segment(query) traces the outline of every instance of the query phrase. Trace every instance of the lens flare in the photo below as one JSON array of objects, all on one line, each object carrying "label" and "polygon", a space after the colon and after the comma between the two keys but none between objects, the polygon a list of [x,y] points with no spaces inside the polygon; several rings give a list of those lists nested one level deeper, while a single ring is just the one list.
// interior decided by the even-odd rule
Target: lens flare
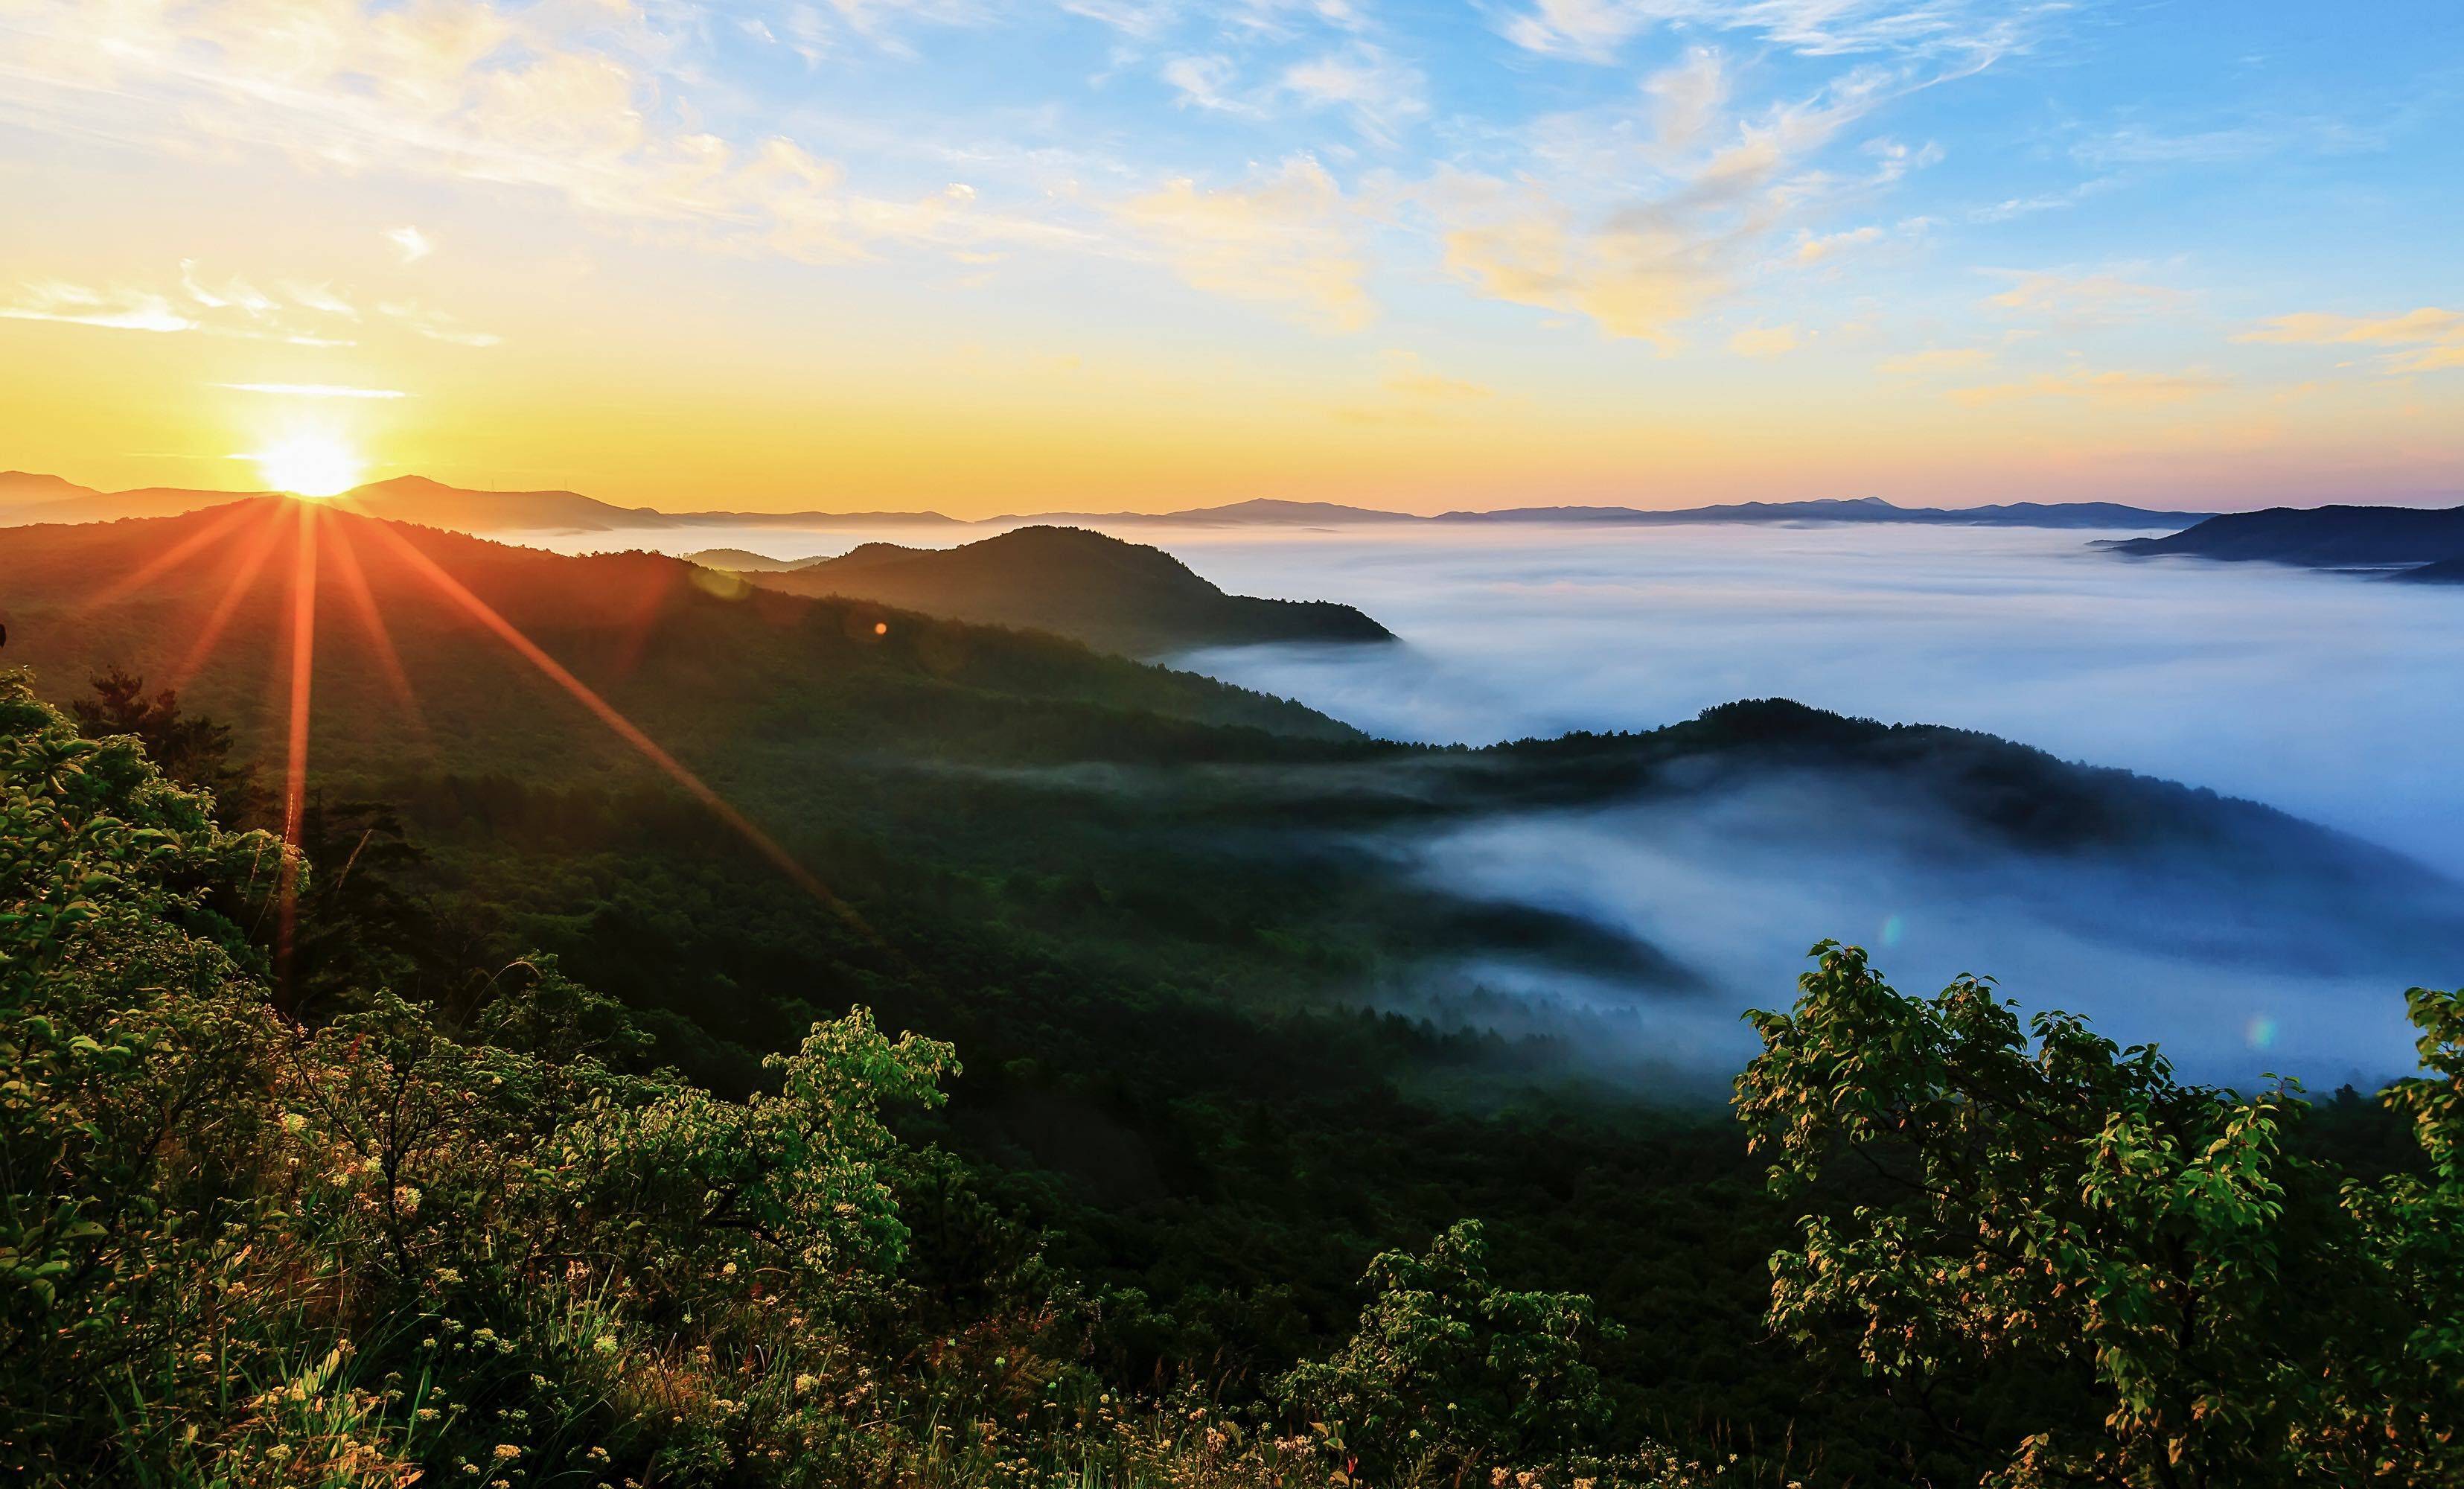
[{"label": "lens flare", "polygon": [[[277,706],[286,716],[282,807],[283,859],[274,893],[276,1004],[296,1011],[292,972],[307,804],[319,586],[330,575],[368,633],[371,655],[414,732],[424,732],[415,695],[355,539],[375,536],[403,568],[423,579],[435,594],[473,619],[703,805],[788,878],[876,947],[904,964],[905,959],[805,866],[600,695],[390,524],[351,512],[356,502],[293,501],[262,498],[238,502],[140,569],[104,589],[105,597],[216,551],[231,569],[172,677],[173,691],[183,690],[220,647],[229,625],[257,589],[259,577],[286,536],[291,537],[287,695]],[[336,444],[322,453],[324,478],[312,480],[310,464],[276,464],[274,451],[263,456],[269,477],[281,470],[297,495],[346,492],[359,472],[355,461]],[[648,605],[636,618],[627,651],[637,655],[657,616]]]},{"label": "lens flare", "polygon": [[292,645],[283,804],[283,855],[278,884],[278,919],[275,950],[276,989],[283,1007],[297,1009],[292,978],[307,778],[316,631],[316,606],[319,575],[318,544],[320,511],[301,503],[292,583]]},{"label": "lens flare", "polygon": [[253,456],[267,488],[304,497],[322,498],[338,495],[361,484],[364,462],[343,441],[330,434],[300,433]]}]

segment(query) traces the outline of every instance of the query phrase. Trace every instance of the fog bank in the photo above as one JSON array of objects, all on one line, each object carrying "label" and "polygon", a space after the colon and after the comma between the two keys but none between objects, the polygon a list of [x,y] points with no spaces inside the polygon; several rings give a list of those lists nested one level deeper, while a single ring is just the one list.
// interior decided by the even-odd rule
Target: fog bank
[{"label": "fog bank", "polygon": [[1703,526],[1644,531],[1234,538],[1200,533],[1168,545],[1226,589],[1351,602],[1389,625],[1407,645],[1383,651],[1260,647],[1195,654],[1182,663],[1234,682],[1289,696],[1390,738],[1480,744],[1572,729],[1650,728],[1735,699],[1777,695],[1846,714],[1981,729],[2092,764],[2123,767],[2265,802],[2464,875],[2464,772],[2453,764],[2464,727],[2464,591],[2250,564],[2126,560],[2088,548],[2089,534],[2031,529],[1750,528]]},{"label": "fog bank", "polygon": [[[2091,764],[2122,767],[2269,803],[2463,877],[2464,591],[2253,565],[2126,560],[2089,547],[2094,532],[1846,526],[1460,531],[1133,530],[1233,593],[1349,602],[1391,627],[1401,646],[1244,647],[1190,654],[1175,664],[1303,701],[1387,738],[1473,744],[1565,731],[1651,728],[1739,698],[1780,696],[1842,713],[1981,729]],[[1962,971],[1994,974],[2026,1007],[2073,1009],[2123,1042],[2158,1040],[2201,1078],[2247,1081],[2266,1070],[2368,1084],[2411,1066],[2402,989],[2464,978],[2464,945],[2426,945],[2322,907],[2160,866],[2051,862],[1953,841],[1917,811],[1815,791],[1494,818],[1381,846],[1408,871],[1472,898],[1568,912],[1642,939],[1702,972],[1705,991],[1672,995],[1495,957],[1432,965],[1420,986],[1380,989],[1389,1001],[1571,1035],[1609,1063],[1717,1077],[1753,1049],[1737,1012],[1788,1002],[1807,946],[1823,936],[1860,942],[1903,990],[1929,991]],[[939,545],[985,535],[762,531],[595,535],[576,546],[749,547],[782,558],[839,551],[872,537]]]}]

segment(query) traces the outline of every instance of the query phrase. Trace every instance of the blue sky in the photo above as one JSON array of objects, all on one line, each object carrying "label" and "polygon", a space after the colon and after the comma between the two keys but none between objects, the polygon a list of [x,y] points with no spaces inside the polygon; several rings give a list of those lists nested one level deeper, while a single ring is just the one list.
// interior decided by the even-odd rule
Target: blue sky
[{"label": "blue sky", "polygon": [[[1265,493],[1417,504],[1872,494],[1923,500],[2111,496],[2191,504],[2453,495],[2464,412],[2463,7],[1938,0],[1507,0],[1504,3],[842,0],[835,4],[275,0],[0,1],[0,183],[22,207],[0,229],[0,348],[42,368],[0,463],[69,465],[98,480],[203,479],[262,423],[314,415],[341,422],[376,467],[567,476],[650,499],[691,475],[754,502],[874,498],[969,507],[1098,489],[1128,505]],[[62,412],[141,389],[161,427]],[[281,409],[240,388],[356,389],[374,396]]]}]

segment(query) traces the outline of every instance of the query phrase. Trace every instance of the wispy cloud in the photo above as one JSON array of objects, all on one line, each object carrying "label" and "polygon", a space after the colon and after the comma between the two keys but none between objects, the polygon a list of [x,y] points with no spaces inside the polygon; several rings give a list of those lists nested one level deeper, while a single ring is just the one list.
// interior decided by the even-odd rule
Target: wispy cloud
[{"label": "wispy cloud", "polygon": [[97,289],[57,280],[40,280],[24,284],[13,298],[0,307],[0,318],[65,323],[113,329],[168,333],[197,330],[200,323],[176,308],[166,295],[124,288]]},{"label": "wispy cloud", "polygon": [[2277,318],[2235,338],[2239,342],[2311,344],[2359,344],[2396,348],[2379,359],[2382,369],[2390,373],[2416,373],[2464,367],[2464,312],[2426,305],[2408,312],[2378,318],[2360,318],[2320,313],[2299,313]]},{"label": "wispy cloud", "polygon": [[319,399],[348,399],[391,400],[410,396],[405,390],[320,384],[241,383],[220,383],[212,386],[228,389],[272,395]]},{"label": "wispy cloud", "polygon": [[2176,403],[2219,391],[2231,386],[2230,380],[2203,372],[2160,373],[2081,368],[2057,374],[2044,374],[2029,380],[1949,389],[1947,396],[1957,403],[1970,407],[2035,399],[2074,400],[2114,409]]},{"label": "wispy cloud", "polygon": [[1373,320],[1375,308],[1363,283],[1366,267],[1358,242],[1356,214],[1333,177],[1313,156],[1296,155],[1237,186],[1207,188],[1187,177],[1172,180],[1157,190],[1116,204],[1114,218],[1154,244],[1192,286],[1228,297],[1275,304],[1307,323],[1335,331],[1357,331]]},{"label": "wispy cloud", "polygon": [[193,261],[182,262],[176,290],[126,284],[97,287],[53,278],[25,283],[0,309],[0,318],[53,322],[109,329],[204,334],[282,342],[304,346],[352,345],[351,338],[333,334],[335,322],[355,322],[359,314],[342,298],[321,285],[285,285],[285,299],[278,300],[236,276],[216,285],[202,279]]},{"label": "wispy cloud", "polygon": [[1625,44],[1650,29],[1669,24],[1744,32],[1777,46],[1812,56],[1865,53],[1969,54],[1989,58],[2025,46],[2040,25],[2070,7],[2056,3],[1995,3],[1991,0],[1536,0],[1507,14],[1499,29],[1509,41],[1533,53],[1600,62],[1614,61]]},{"label": "wispy cloud", "polygon": [[1739,356],[1761,359],[1779,356],[1798,349],[1803,344],[1804,335],[1794,323],[1773,326],[1755,325],[1740,329],[1728,339],[1728,350]]},{"label": "wispy cloud", "polygon": [[1989,270],[1990,274],[2008,279],[2010,288],[1987,298],[1988,305],[2027,315],[2084,321],[2101,321],[2176,311],[2187,306],[2194,297],[2180,289],[2130,279],[2110,272],[2027,271]]},{"label": "wispy cloud", "polygon": [[457,319],[446,313],[430,309],[414,302],[388,302],[379,304],[380,314],[399,323],[415,334],[430,340],[468,346],[484,348],[500,344],[503,338],[495,334],[467,327]]},{"label": "wispy cloud", "polygon": [[1875,371],[1884,376],[1918,377],[1980,367],[1993,361],[1993,352],[1982,347],[1930,347],[1883,359],[1875,365]]},{"label": "wispy cloud", "polygon": [[1999,202],[1969,209],[1964,213],[1966,220],[1976,223],[1999,223],[2042,212],[2071,209],[2097,193],[2109,189],[2119,182],[2116,176],[2099,176],[2064,189],[2006,198]]},{"label": "wispy cloud", "polygon": [[386,240],[391,243],[405,264],[415,263],[431,256],[435,246],[433,240],[417,227],[406,225],[388,230],[384,234]]},{"label": "wispy cloud", "polygon": [[[860,257],[875,244],[970,244],[1036,236],[1049,227],[969,203],[917,211],[919,204],[850,190],[840,172],[783,138],[729,138],[671,96],[712,80],[693,63],[698,19],[659,6],[638,11],[575,0],[500,7],[483,0],[429,0],[404,8],[322,0],[283,9],[277,26],[256,0],[96,8],[67,0],[28,0],[11,11],[9,47],[0,50],[0,117],[38,130],[100,137],[180,155],[205,147],[270,153],[315,171],[385,171],[552,195],[591,215],[679,225],[721,243],[764,242],[799,257]],[[958,8],[841,3],[830,9],[838,26],[870,34],[891,16],[957,19]],[[396,233],[396,248],[415,260],[414,241]]]},{"label": "wispy cloud", "polygon": [[1671,154],[1692,148],[1722,123],[1733,87],[1724,56],[1712,47],[1690,48],[1682,63],[1652,74],[1643,83],[1643,92],[1651,100],[1651,122],[1657,148]]},{"label": "wispy cloud", "polygon": [[1292,65],[1282,74],[1282,90],[1311,107],[1334,107],[1343,110],[1362,136],[1379,144],[1393,144],[1403,126],[1428,113],[1425,78],[1415,68],[1396,60],[1372,44],[1358,43]]},{"label": "wispy cloud", "polygon": [[1390,351],[1384,354],[1386,367],[1379,384],[1385,390],[1412,399],[1451,403],[1490,398],[1496,390],[1485,385],[1440,374],[1428,369],[1415,352]]},{"label": "wispy cloud", "polygon": [[1241,96],[1239,62],[1221,55],[1177,56],[1166,61],[1159,73],[1164,81],[1175,90],[1178,105],[1263,119],[1268,110],[1261,100]]},{"label": "wispy cloud", "polygon": [[1430,369],[1417,353],[1399,348],[1380,352],[1381,372],[1375,398],[1339,406],[1331,411],[1334,416],[1349,423],[1436,426],[1461,417],[1466,409],[1495,399],[1497,390],[1488,386]]},{"label": "wispy cloud", "polygon": [[1871,225],[1824,235],[1800,234],[1793,257],[1797,264],[1811,266],[1834,258],[1844,253],[1881,241],[1884,235],[1883,229]]},{"label": "wispy cloud", "polygon": [[2376,148],[2385,143],[2381,130],[2346,120],[2305,115],[2255,119],[2221,126],[2171,130],[2132,123],[2082,139],[2072,146],[2073,157],[2094,167],[2191,166],[2280,158],[2290,154],[2338,154]]},{"label": "wispy cloud", "polygon": [[[1851,176],[1818,167],[1814,160],[1852,125],[1920,80],[1906,73],[1860,67],[1807,96],[1742,115],[1719,115],[1715,100],[1726,96],[1717,58],[1696,54],[1646,81],[1639,105],[1541,121],[1535,156],[1556,167],[1547,175],[1526,169],[1510,180],[1485,172],[1443,171],[1417,194],[1439,222],[1448,269],[1485,296],[1584,315],[1612,336],[1640,340],[1672,353],[1683,343],[1677,327],[1727,292],[1772,235],[1849,196],[1895,181],[1920,161],[1916,153],[1884,144],[1866,174]],[[1627,195],[1602,195],[1603,181],[1637,182]]]},{"label": "wispy cloud", "polygon": [[1285,66],[1271,80],[1253,85],[1244,83],[1243,64],[1232,56],[1216,53],[1172,56],[1160,69],[1160,78],[1174,90],[1177,105],[1254,121],[1269,121],[1293,110],[1337,109],[1345,114],[1360,137],[1378,145],[1395,145],[1403,127],[1427,114],[1426,77],[1368,42],[1355,42]]},{"label": "wispy cloud", "polygon": [[300,306],[349,321],[360,320],[359,310],[324,284],[304,284],[287,281],[282,288],[293,302]]}]

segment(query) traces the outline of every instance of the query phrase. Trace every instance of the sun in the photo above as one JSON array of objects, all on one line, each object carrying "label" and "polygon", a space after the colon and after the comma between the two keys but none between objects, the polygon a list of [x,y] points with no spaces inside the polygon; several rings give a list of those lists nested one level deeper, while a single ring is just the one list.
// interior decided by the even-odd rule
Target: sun
[{"label": "sun", "polygon": [[305,497],[323,498],[337,495],[360,485],[364,463],[347,444],[331,434],[297,434],[253,455],[262,478],[270,489]]}]

